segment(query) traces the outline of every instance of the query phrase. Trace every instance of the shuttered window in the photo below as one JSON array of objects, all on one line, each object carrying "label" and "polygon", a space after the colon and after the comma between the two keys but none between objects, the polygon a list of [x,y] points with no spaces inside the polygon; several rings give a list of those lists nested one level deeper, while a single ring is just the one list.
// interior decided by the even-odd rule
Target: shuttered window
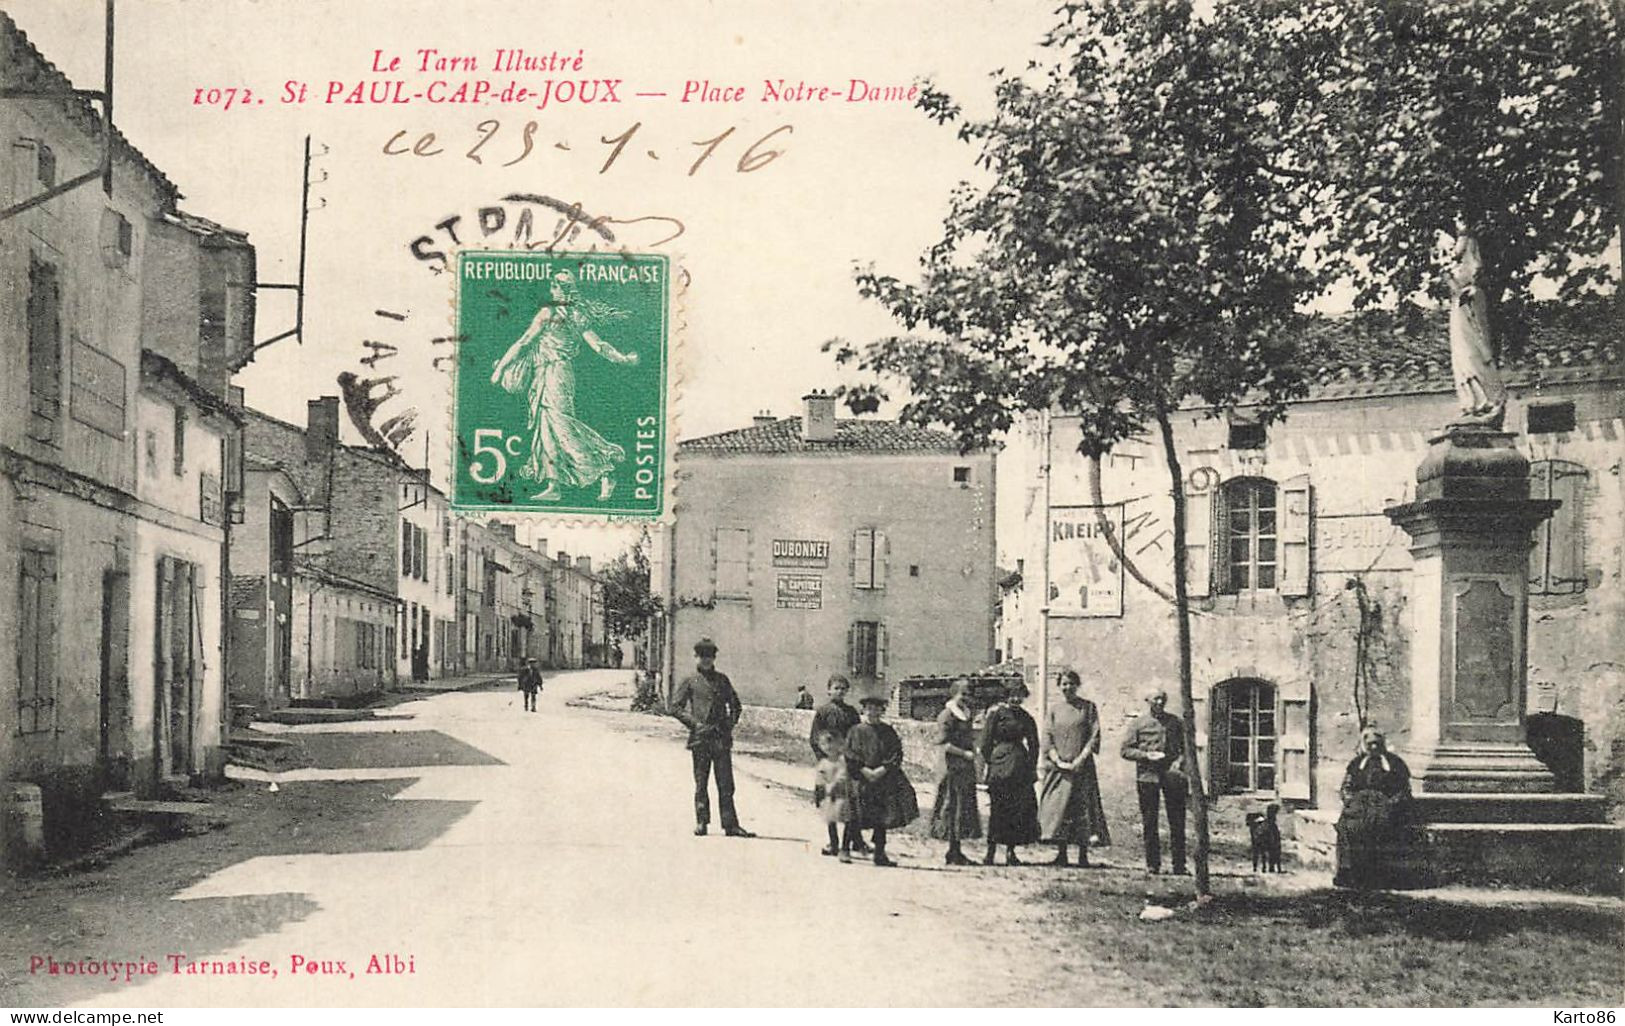
[{"label": "shuttered window", "polygon": [[1529,588],[1531,594],[1558,595],[1575,594],[1585,590],[1584,547],[1585,503],[1589,472],[1583,465],[1564,460],[1539,460],[1530,465],[1530,497],[1536,499],[1556,499],[1561,503],[1552,516],[1536,529],[1530,557]]},{"label": "shuttered window", "polygon": [[1218,523],[1220,535],[1219,556],[1223,561],[1219,582],[1221,592],[1234,593],[1256,590],[1274,590],[1277,582],[1278,553],[1277,492],[1274,482],[1259,478],[1239,478],[1226,483],[1222,491],[1221,514]]},{"label": "shuttered window", "polygon": [[883,679],[886,671],[887,651],[887,633],[884,624],[874,621],[857,621],[852,624],[848,634],[849,670],[855,677],[872,680]]},{"label": "shuttered window", "polygon": [[854,531],[852,546],[852,571],[854,587],[867,590],[882,589],[886,586],[889,564],[889,541],[884,531],[871,528],[863,528]]},{"label": "shuttered window", "polygon": [[18,732],[25,733],[48,731],[54,726],[54,707],[57,688],[57,600],[58,586],[56,553],[48,550],[24,549],[20,554],[20,619],[18,641]]},{"label": "shuttered window", "polygon": [[42,441],[54,441],[58,436],[62,386],[61,376],[62,362],[61,286],[56,265],[31,257],[27,302],[28,366],[30,397],[30,437]]}]

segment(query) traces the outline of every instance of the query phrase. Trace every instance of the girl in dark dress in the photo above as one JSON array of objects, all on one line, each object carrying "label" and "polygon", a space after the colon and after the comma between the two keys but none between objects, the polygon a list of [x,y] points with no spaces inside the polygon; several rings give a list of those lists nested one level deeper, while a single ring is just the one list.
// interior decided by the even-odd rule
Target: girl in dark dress
[{"label": "girl in dark dress", "polygon": [[903,747],[896,730],[880,720],[887,700],[877,696],[868,696],[861,701],[863,720],[848,732],[846,755],[850,778],[857,790],[857,826],[873,830],[874,865],[884,867],[896,865],[886,854],[887,832],[907,825],[920,815],[914,788],[903,771]]},{"label": "girl in dark dress", "polygon": [[1341,790],[1343,808],[1337,823],[1337,869],[1334,886],[1361,889],[1400,888],[1413,885],[1407,859],[1416,839],[1409,771],[1402,759],[1386,750],[1384,734],[1372,726],[1362,731],[1362,752],[1349,763]]},{"label": "girl in dark dress", "polygon": [[930,831],[931,837],[949,842],[946,860],[947,865],[974,865],[963,853],[961,843],[963,839],[981,837],[981,827],[976,795],[975,736],[969,702],[969,681],[965,677],[954,680],[947,705],[937,718],[936,742],[942,754]]},{"label": "girl in dark dress", "polygon": [[982,864],[992,866],[997,845],[1006,845],[1006,865],[1022,865],[1015,853],[1015,846],[1034,843],[1039,840],[1038,806],[1034,790],[1039,744],[1036,722],[1020,705],[1029,693],[1024,684],[1015,681],[1007,689],[1004,702],[989,711],[985,719],[980,746],[990,801],[986,854]]}]

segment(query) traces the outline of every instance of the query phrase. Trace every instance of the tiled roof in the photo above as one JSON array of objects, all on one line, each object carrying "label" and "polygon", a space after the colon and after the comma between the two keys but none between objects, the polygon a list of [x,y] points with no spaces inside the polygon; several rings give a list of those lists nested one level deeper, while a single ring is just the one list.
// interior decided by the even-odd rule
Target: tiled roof
[{"label": "tiled roof", "polygon": [[[15,75],[7,77],[6,85],[18,88],[31,87],[65,91],[73,89],[71,81],[35,47],[27,35],[6,12],[0,10],[0,45],[8,35],[16,44],[5,48],[18,58]],[[144,169],[172,203],[180,196],[178,188],[120,132],[115,123],[113,130],[115,149]],[[81,97],[63,97],[71,116],[80,123],[93,138],[100,139],[101,114],[89,99]]]},{"label": "tiled roof", "polygon": [[836,421],[836,437],[828,441],[806,441],[802,434],[802,417],[786,417],[772,422],[682,441],[679,446],[679,452],[758,454],[833,452],[864,453],[959,453],[960,445],[956,438],[947,432],[904,424],[895,421],[864,419],[840,419]]},{"label": "tiled roof", "polygon": [[[1323,388],[1343,385],[1450,386],[1451,375],[1447,317],[1442,310],[1424,310],[1408,318],[1386,310],[1340,318],[1315,317],[1307,322],[1300,340],[1300,351],[1313,371],[1312,379]],[[1618,365],[1622,359],[1620,309],[1611,298],[1564,306],[1553,303],[1536,306],[1529,338],[1521,352],[1503,357],[1503,375],[1514,380],[1556,368],[1572,369]]]}]

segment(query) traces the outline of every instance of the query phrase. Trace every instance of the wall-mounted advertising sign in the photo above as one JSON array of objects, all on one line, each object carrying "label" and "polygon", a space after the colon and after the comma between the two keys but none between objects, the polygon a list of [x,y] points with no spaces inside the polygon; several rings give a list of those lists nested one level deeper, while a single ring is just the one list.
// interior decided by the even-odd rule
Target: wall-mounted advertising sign
[{"label": "wall-mounted advertising sign", "polygon": [[1112,505],[1105,507],[1056,507],[1051,510],[1049,539],[1051,597],[1049,614],[1053,617],[1115,617],[1123,615],[1123,567],[1112,550],[1101,524],[1102,514],[1118,539],[1123,537],[1123,506]]},{"label": "wall-mounted advertising sign", "polygon": [[806,609],[817,610],[822,608],[822,575],[786,573],[777,575],[777,607],[783,609]]},{"label": "wall-mounted advertising sign", "polygon": [[772,565],[778,567],[815,568],[823,569],[829,566],[830,542],[817,540],[776,539],[771,542],[771,553]]}]

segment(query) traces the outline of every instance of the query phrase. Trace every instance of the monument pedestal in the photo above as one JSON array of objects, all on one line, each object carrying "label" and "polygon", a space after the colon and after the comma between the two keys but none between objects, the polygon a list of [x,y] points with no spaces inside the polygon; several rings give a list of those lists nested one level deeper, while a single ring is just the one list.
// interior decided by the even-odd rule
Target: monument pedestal
[{"label": "monument pedestal", "polygon": [[1419,757],[1412,771],[1422,792],[1520,793],[1553,791],[1556,781],[1525,741],[1527,584],[1531,531],[1557,508],[1558,502],[1528,498],[1528,463],[1513,445],[1514,435],[1489,428],[1457,425],[1432,440],[1430,450],[1418,468],[1416,500],[1384,512],[1412,538],[1412,713],[1410,746]]},{"label": "monument pedestal", "polygon": [[1606,800],[1600,796],[1557,794],[1555,778],[1526,743],[1527,681],[1527,583],[1531,533],[1560,503],[1528,498],[1528,463],[1513,445],[1515,435],[1476,425],[1453,425],[1434,440],[1417,470],[1416,500],[1384,511],[1412,539],[1411,749],[1418,811],[1426,841],[1421,875],[1435,884],[1515,885],[1619,892],[1625,857],[1625,830],[1605,823]]}]

